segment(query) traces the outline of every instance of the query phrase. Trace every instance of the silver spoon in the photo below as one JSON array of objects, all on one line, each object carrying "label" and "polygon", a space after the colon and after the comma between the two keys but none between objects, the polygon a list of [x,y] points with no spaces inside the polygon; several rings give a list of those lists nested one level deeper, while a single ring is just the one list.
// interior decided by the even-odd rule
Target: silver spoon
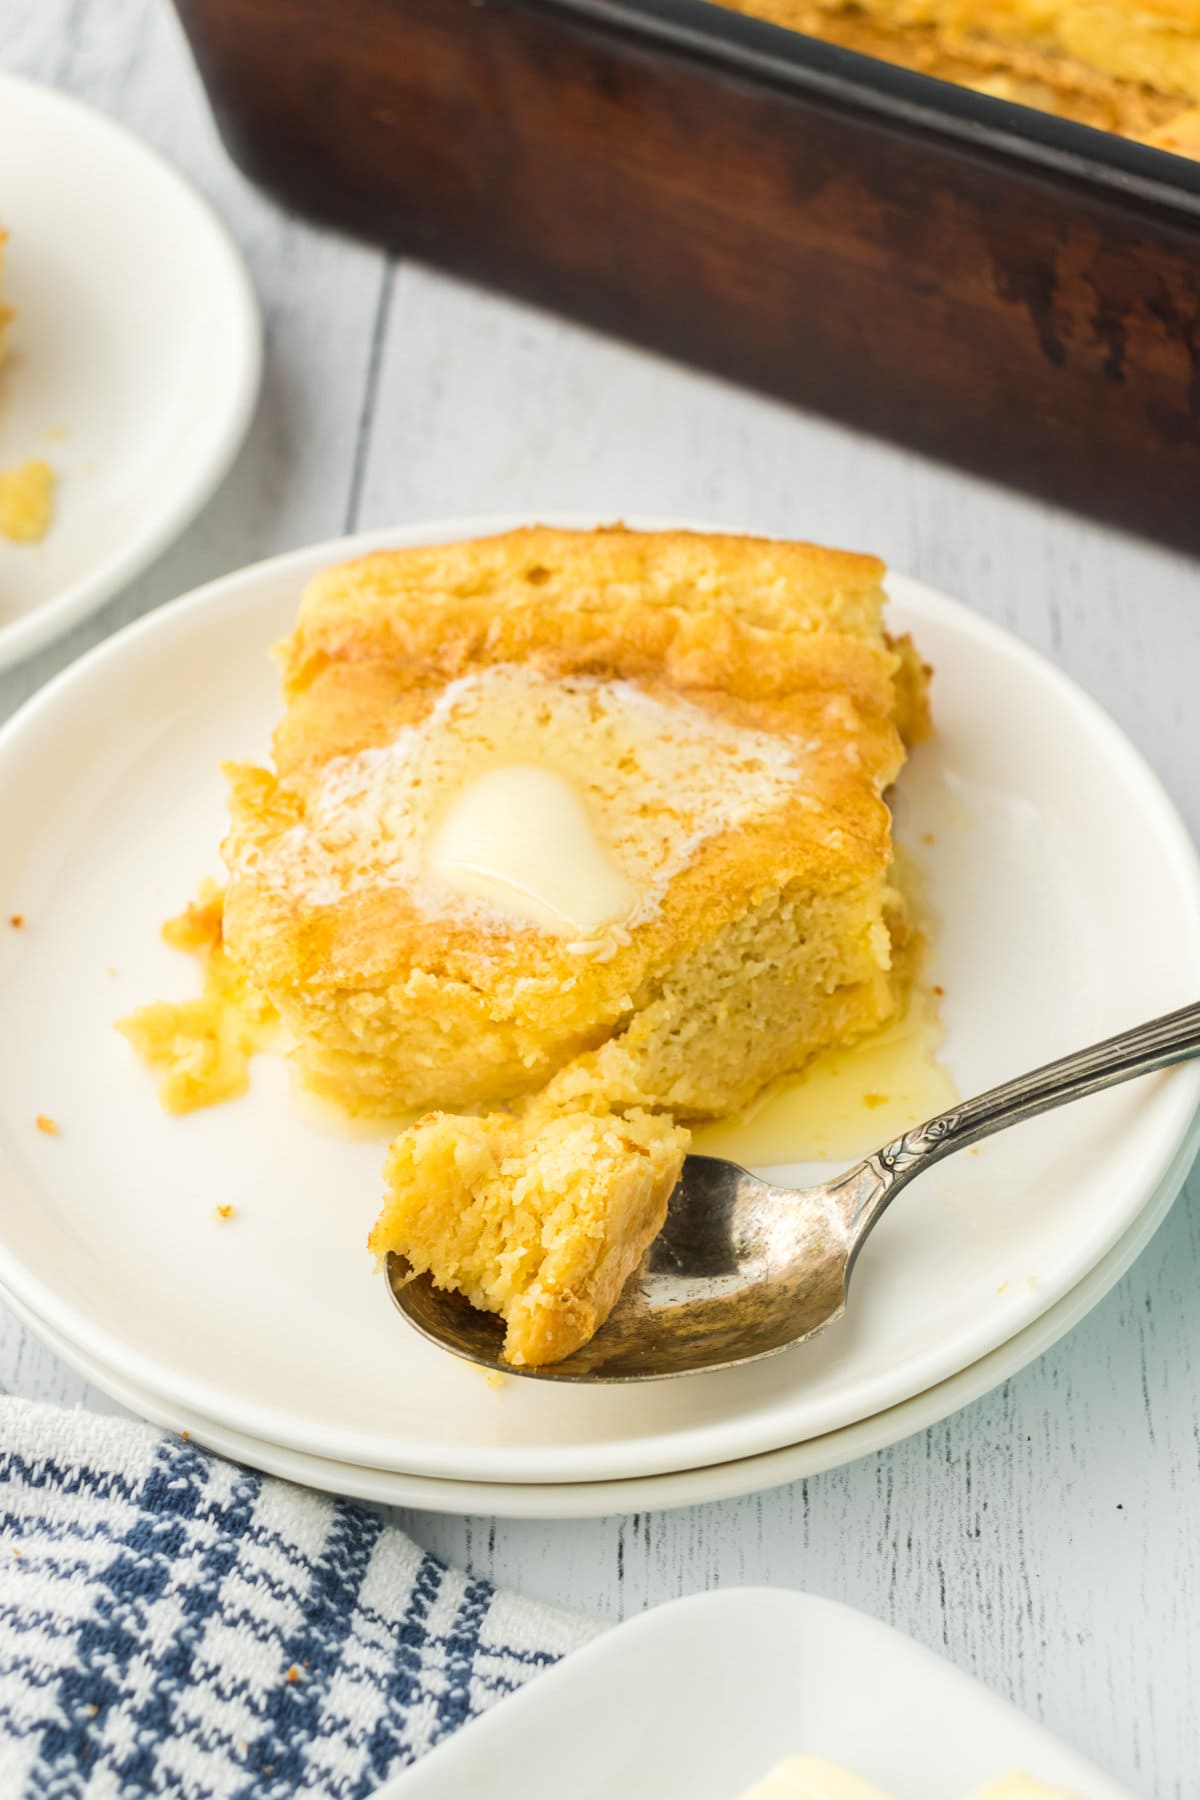
[{"label": "silver spoon", "polygon": [[1192,1005],[1024,1075],[918,1125],[829,1183],[800,1190],[773,1186],[727,1160],[690,1154],[669,1203],[666,1223],[607,1321],[590,1343],[555,1365],[515,1368],[502,1360],[504,1325],[498,1317],[475,1310],[459,1293],[436,1287],[428,1276],[413,1277],[402,1256],[388,1256],[388,1280],[396,1306],[423,1335],[454,1354],[503,1373],[561,1382],[630,1382],[721,1369],[770,1355],[800,1343],[842,1316],[853,1265],[869,1233],[900,1189],[934,1163],[977,1140],[1072,1100],[1200,1054],[1200,1005]]}]

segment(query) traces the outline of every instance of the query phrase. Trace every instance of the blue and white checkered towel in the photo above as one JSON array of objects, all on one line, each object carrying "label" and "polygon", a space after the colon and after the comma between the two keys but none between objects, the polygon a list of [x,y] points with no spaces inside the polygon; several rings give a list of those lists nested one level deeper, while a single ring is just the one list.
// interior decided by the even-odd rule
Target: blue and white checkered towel
[{"label": "blue and white checkered towel", "polygon": [[290,1800],[297,1795],[360,1800],[455,1729],[593,1635],[594,1627],[447,1569],[374,1511],[230,1465],[193,1445],[126,1420],[0,1400],[0,1793],[4,1800],[126,1800],[169,1795],[186,1800]]}]

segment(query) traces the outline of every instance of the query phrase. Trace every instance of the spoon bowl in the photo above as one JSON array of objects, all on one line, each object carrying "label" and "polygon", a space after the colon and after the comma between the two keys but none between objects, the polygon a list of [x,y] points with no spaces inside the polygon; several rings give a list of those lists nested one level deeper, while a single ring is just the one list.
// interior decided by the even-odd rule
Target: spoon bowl
[{"label": "spoon bowl", "polygon": [[564,1360],[547,1366],[514,1369],[501,1359],[505,1325],[498,1316],[477,1311],[460,1293],[435,1286],[428,1275],[413,1277],[402,1256],[388,1257],[388,1278],[397,1306],[425,1336],[470,1360],[529,1377],[561,1381],[638,1381],[716,1369],[774,1354],[831,1323],[844,1309],[852,1240],[849,1228],[861,1182],[856,1171],[841,1181],[801,1191],[775,1187],[722,1158],[687,1156],[683,1173],[671,1196],[665,1224],[603,1327],[590,1342]]},{"label": "spoon bowl", "polygon": [[400,1255],[388,1255],[387,1273],[392,1299],[408,1321],[429,1339],[456,1355],[500,1372],[556,1382],[632,1382],[718,1370],[769,1356],[803,1342],[843,1315],[854,1262],[871,1229],[899,1190],[929,1165],[987,1135],[1092,1092],[1200,1054],[1200,1004],[1183,1009],[1032,1072],[915,1127],[830,1182],[799,1190],[776,1186],[723,1159],[689,1155],[668,1204],[666,1222],[605,1323],[589,1342],[560,1362],[532,1367],[508,1364],[503,1357],[505,1326],[499,1317],[476,1310],[460,1293],[436,1286],[427,1274],[415,1275]]}]

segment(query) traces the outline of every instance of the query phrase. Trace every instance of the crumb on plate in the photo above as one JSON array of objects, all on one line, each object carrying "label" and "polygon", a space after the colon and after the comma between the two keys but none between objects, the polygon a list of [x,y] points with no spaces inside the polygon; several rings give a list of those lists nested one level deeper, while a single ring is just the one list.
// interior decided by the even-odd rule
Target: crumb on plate
[{"label": "crumb on plate", "polygon": [[163,938],[171,947],[197,957],[203,971],[203,993],[195,999],[147,1004],[117,1022],[117,1028],[159,1078],[160,1097],[166,1110],[177,1115],[238,1096],[249,1088],[249,1062],[272,1038],[278,1018],[272,1005],[250,985],[240,965],[226,952],[223,931],[223,892],[215,881],[202,882],[195,900],[162,927]]},{"label": "crumb on plate", "polygon": [[54,1136],[59,1134],[59,1126],[56,1120],[49,1115],[40,1112],[36,1117],[35,1122],[37,1130],[46,1136]]},{"label": "crumb on plate", "polygon": [[42,459],[33,458],[0,472],[0,534],[14,542],[25,543],[36,542],[44,536],[51,522],[56,477],[51,466]]}]

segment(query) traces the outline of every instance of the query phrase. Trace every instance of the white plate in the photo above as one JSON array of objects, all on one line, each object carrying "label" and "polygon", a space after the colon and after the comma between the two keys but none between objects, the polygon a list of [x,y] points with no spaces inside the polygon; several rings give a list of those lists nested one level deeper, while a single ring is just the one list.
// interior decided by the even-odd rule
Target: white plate
[{"label": "white plate", "polygon": [[[180,1121],[163,1116],[112,1018],[145,997],[191,991],[195,973],[158,941],[157,924],[215,863],[223,816],[221,758],[263,752],[278,702],[265,648],[288,627],[302,580],[331,559],[375,545],[464,535],[508,521],[457,521],[316,547],[228,577],[125,631],[64,673],[0,733],[0,916],[16,908],[29,924],[0,938],[0,1280],[39,1317],[123,1378],[248,1437],[335,1461],[458,1480],[562,1483],[646,1476],[759,1454],[864,1420],[934,1386],[1008,1341],[1070,1291],[1128,1229],[1172,1167],[1196,1111],[1200,1069],[1180,1070],[1078,1104],[940,1166],[890,1211],[859,1262],[849,1320],[811,1345],[752,1368],[640,1388],[567,1390],[511,1379],[500,1389],[401,1327],[361,1245],[378,1203],[380,1144],[325,1134],[291,1110],[283,1067],[265,1058],[249,1099]],[[936,835],[930,856],[952,1068],[966,1092],[1193,997],[1200,977],[1200,909],[1194,852],[1161,790],[1111,722],[1037,656],[961,607],[908,581],[895,582],[895,614],[936,664],[939,735],[905,773],[907,827]],[[55,1139],[34,1131],[39,1111],[61,1121]],[[216,1199],[238,1207],[233,1224],[213,1223]]]},{"label": "white plate", "polygon": [[[1134,1800],[1128,1791],[981,1684],[892,1628],[829,1598],[769,1589],[734,1589],[685,1598],[644,1613],[591,1642],[447,1741],[381,1790],[375,1800],[443,1800],[450,1794],[480,1800],[607,1800],[615,1793],[637,1800],[732,1800],[787,1755],[806,1753],[844,1764],[900,1800],[961,1800],[999,1774],[1020,1770],[1087,1800]],[[1102,1705],[1100,1670],[1096,1670],[1096,1699]]]},{"label": "white plate", "polygon": [[1032,1325],[986,1357],[937,1386],[878,1415],[829,1434],[762,1455],[664,1475],[610,1482],[523,1485],[445,1480],[330,1461],[245,1437],[123,1379],[61,1336],[7,1294],[1,1299],[66,1363],[129,1410],[164,1428],[180,1432],[234,1460],[307,1486],[372,1502],[462,1515],[471,1513],[514,1518],[567,1519],[602,1517],[730,1499],[818,1474],[878,1451],[936,1423],[986,1393],[1040,1355],[1082,1319],[1127,1271],[1164,1219],[1190,1166],[1200,1130],[1194,1130],[1165,1182],[1122,1239],[1074,1289]]},{"label": "white plate", "polygon": [[199,511],[229,466],[248,425],[258,388],[261,358],[259,313],[241,257],[223,225],[191,185],[130,133],[66,95],[8,75],[0,75],[0,224],[10,231],[2,295],[18,312],[0,374],[0,468],[36,455],[50,460],[60,475],[54,525],[40,546],[17,546],[0,539],[0,667],[15,661],[92,611],[145,566]]}]

